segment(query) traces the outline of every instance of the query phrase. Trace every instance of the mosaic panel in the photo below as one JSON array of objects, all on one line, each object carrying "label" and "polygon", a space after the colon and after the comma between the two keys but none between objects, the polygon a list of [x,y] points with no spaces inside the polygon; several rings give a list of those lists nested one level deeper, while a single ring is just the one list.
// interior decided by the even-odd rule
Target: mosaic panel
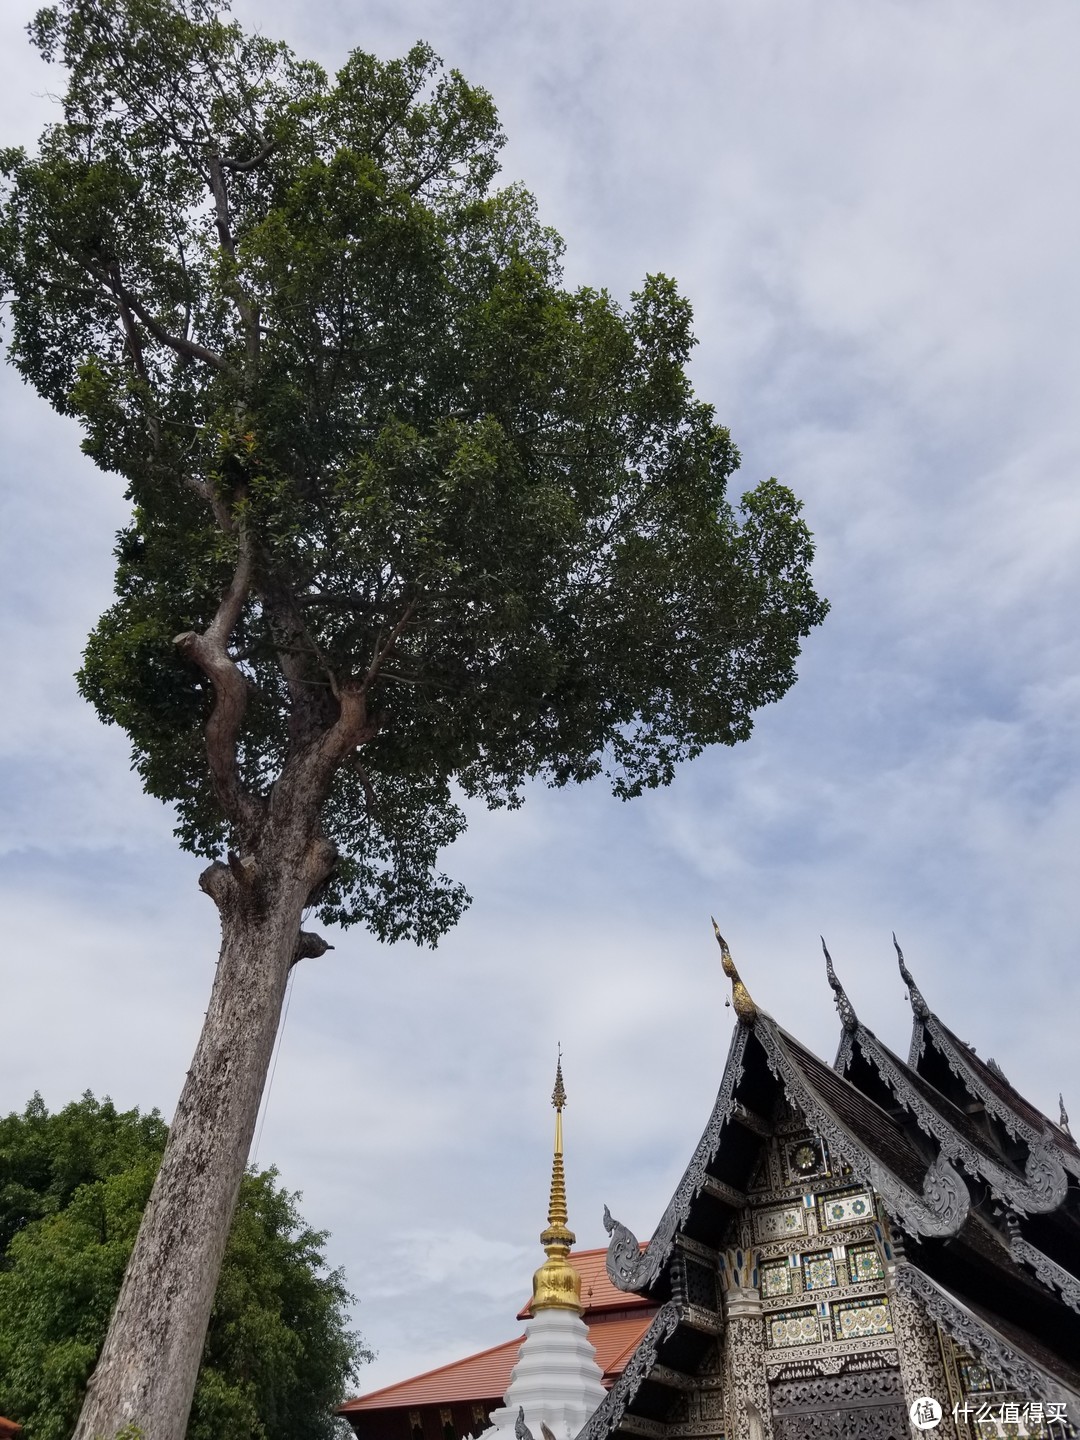
[{"label": "mosaic panel", "polygon": [[780,1208],[764,1209],[754,1212],[754,1227],[756,1239],[760,1241],[776,1240],[806,1233],[806,1213],[803,1204],[791,1204]]},{"label": "mosaic panel", "polygon": [[966,1393],[991,1392],[999,1388],[995,1383],[988,1369],[979,1361],[972,1359],[959,1360],[958,1367],[960,1379]]},{"label": "mosaic panel", "polygon": [[980,1419],[973,1416],[967,1420],[978,1440],[1027,1440],[1048,1440],[1056,1434],[1060,1436],[1063,1432],[1055,1425],[1051,1430],[1043,1420],[1032,1419],[1031,1407],[1017,1401],[1013,1403],[996,1404],[986,1407],[989,1413],[987,1418]]},{"label": "mosaic panel", "polygon": [[847,1302],[834,1306],[833,1311],[835,1333],[839,1339],[850,1339],[863,1336],[890,1333],[893,1329],[888,1300],[883,1296],[863,1300]]},{"label": "mosaic panel", "polygon": [[849,1248],[848,1253],[849,1270],[852,1282],[858,1282],[883,1279],[884,1269],[879,1251],[874,1244]]},{"label": "mosaic panel", "polygon": [[820,1339],[820,1327],[818,1313],[810,1308],[779,1313],[768,1317],[768,1339],[771,1347],[778,1348],[816,1344]]},{"label": "mosaic panel", "polygon": [[1000,1440],[1004,1437],[1025,1437],[1029,1440],[1049,1440],[1062,1434],[1059,1422],[1047,1420],[1047,1405],[1014,1392],[980,1360],[958,1349],[954,1342],[946,1340],[946,1362],[950,1370],[950,1389],[955,1379],[961,1389],[960,1414],[965,1422],[959,1429],[976,1440]]},{"label": "mosaic panel", "polygon": [[837,1282],[835,1266],[832,1254],[828,1252],[824,1252],[803,1257],[804,1286],[806,1290],[817,1290],[834,1287]]},{"label": "mosaic panel", "polygon": [[821,1142],[815,1136],[807,1136],[791,1142],[786,1146],[785,1155],[788,1177],[791,1183],[799,1183],[807,1179],[822,1176],[828,1173],[827,1154]]},{"label": "mosaic panel", "polygon": [[793,1289],[792,1280],[792,1268],[786,1259],[764,1263],[760,1269],[762,1293],[765,1298],[770,1298],[791,1294]]},{"label": "mosaic panel", "polygon": [[824,1229],[834,1229],[874,1218],[874,1208],[869,1196],[864,1190],[858,1192],[821,1197],[819,1201],[820,1211],[820,1221]]}]

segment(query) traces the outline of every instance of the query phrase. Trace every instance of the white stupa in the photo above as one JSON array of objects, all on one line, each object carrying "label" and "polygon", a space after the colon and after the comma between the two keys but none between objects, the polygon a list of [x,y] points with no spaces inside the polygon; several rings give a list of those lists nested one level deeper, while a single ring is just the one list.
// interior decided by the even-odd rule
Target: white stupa
[{"label": "white stupa", "polygon": [[563,1161],[562,1114],[566,1099],[559,1056],[552,1102],[556,1112],[555,1141],[547,1228],[539,1236],[548,1258],[534,1276],[530,1321],[501,1407],[491,1413],[489,1428],[482,1432],[481,1440],[513,1440],[520,1415],[534,1440],[543,1440],[545,1427],[556,1440],[573,1440],[606,1395],[601,1373],[582,1315],[579,1276],[567,1257],[577,1237],[569,1230]]}]

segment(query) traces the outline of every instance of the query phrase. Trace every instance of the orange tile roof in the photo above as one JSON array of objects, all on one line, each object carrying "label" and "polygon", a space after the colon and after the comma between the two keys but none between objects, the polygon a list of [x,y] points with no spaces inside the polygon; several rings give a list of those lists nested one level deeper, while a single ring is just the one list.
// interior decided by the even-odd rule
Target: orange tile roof
[{"label": "orange tile roof", "polygon": [[[524,1336],[346,1402],[338,1413],[352,1413],[393,1408],[501,1399],[505,1392]],[[652,1319],[656,1307],[643,1297],[618,1291],[607,1278],[604,1260],[606,1249],[571,1253],[570,1259],[582,1276],[582,1296],[590,1340],[596,1350],[596,1359],[608,1383],[622,1372]],[[528,1304],[519,1312],[518,1319],[529,1318]]]},{"label": "orange tile roof", "polygon": [[596,1360],[604,1375],[605,1382],[609,1383],[622,1373],[654,1316],[656,1307],[651,1305],[643,1309],[638,1308],[628,1314],[599,1319],[589,1326],[589,1338],[596,1351]]},{"label": "orange tile roof", "polygon": [[0,1437],[14,1437],[22,1433],[22,1427],[15,1422],[9,1420],[0,1416]]},{"label": "orange tile roof", "polygon": [[515,1339],[455,1362],[448,1364],[349,1401],[340,1408],[339,1414],[407,1406],[416,1407],[428,1404],[449,1404],[461,1401],[488,1400],[502,1397],[524,1336]]}]

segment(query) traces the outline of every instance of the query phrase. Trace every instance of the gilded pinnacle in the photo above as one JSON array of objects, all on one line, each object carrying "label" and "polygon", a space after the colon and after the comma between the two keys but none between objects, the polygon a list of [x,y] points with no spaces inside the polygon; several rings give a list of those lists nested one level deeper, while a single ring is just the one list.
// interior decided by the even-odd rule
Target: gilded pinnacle
[{"label": "gilded pinnacle", "polygon": [[547,1226],[539,1238],[548,1258],[534,1276],[531,1308],[534,1313],[542,1309],[566,1308],[581,1314],[579,1275],[567,1258],[577,1236],[568,1228],[568,1217],[563,1154],[562,1111],[566,1104],[566,1095],[562,1076],[560,1051],[552,1100],[556,1112],[555,1135]]},{"label": "gilded pinnacle", "polygon": [[741,1023],[751,1024],[757,1015],[757,1008],[742,980],[735,966],[726,942],[720,932],[714,917],[712,922],[716,938],[721,950],[723,971],[732,982],[732,1004]]}]

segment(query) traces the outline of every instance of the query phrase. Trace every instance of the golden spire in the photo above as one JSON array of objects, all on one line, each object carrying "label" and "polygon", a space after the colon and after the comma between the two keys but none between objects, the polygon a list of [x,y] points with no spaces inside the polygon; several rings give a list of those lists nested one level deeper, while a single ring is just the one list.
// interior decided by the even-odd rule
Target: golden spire
[{"label": "golden spire", "polygon": [[757,1014],[757,1008],[736,969],[726,942],[720,932],[714,918],[712,922],[717,941],[720,946],[724,972],[732,982],[732,1003],[740,1021],[751,1025]]},{"label": "golden spire", "polygon": [[555,1139],[547,1227],[539,1237],[548,1258],[534,1274],[531,1307],[533,1313],[543,1309],[570,1309],[579,1315],[582,1311],[580,1296],[580,1277],[567,1258],[577,1237],[569,1230],[563,1157],[562,1112],[567,1102],[561,1068],[561,1050],[560,1046],[552,1104],[556,1112]]}]

